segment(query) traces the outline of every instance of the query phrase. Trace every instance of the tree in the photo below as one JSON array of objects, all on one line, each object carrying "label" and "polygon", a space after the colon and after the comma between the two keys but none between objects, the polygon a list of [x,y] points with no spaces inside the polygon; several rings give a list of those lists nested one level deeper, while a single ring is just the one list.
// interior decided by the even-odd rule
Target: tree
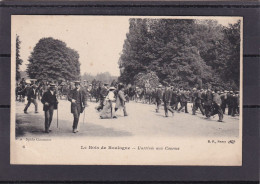
[{"label": "tree", "polygon": [[133,79],[141,73],[145,74],[153,71],[158,76],[160,84],[166,82],[172,85],[182,87],[205,87],[209,85],[216,86],[226,87],[230,84],[238,84],[239,78],[239,68],[240,38],[239,25],[231,25],[227,28],[219,24],[214,20],[202,20],[202,21],[187,19],[136,19],[129,19],[129,33],[127,33],[121,56],[119,60],[120,75],[119,80],[127,84],[133,84]]},{"label": "tree", "polygon": [[113,81],[117,81],[117,78],[119,77],[113,76],[108,72],[102,72],[104,73],[99,73],[95,75],[93,75],[85,73],[81,77],[82,80],[93,81],[94,79],[103,83],[109,83],[109,84],[113,82]]},{"label": "tree", "polygon": [[230,83],[233,83],[233,89],[239,89],[239,84],[240,64],[240,21],[239,21],[233,25],[231,24],[230,23],[229,27],[224,30],[225,36],[225,37],[229,42],[229,55],[226,66],[225,71],[226,71],[225,76],[226,79],[229,79]]},{"label": "tree", "polygon": [[196,46],[192,45],[191,41],[193,34],[193,28],[196,23],[192,20],[157,19],[130,19],[129,33],[127,35],[124,46],[119,65],[121,69],[121,73],[120,80],[126,83],[131,83],[133,78],[139,73],[145,73],[149,71],[154,71],[159,78],[160,82],[175,83],[175,84],[185,86],[190,85],[194,85],[197,78],[198,77],[207,82],[211,79],[211,68],[207,66],[201,57]]},{"label": "tree", "polygon": [[41,80],[45,80],[58,81],[67,80],[71,81],[80,79],[80,69],[79,56],[78,52],[66,46],[66,44],[62,41],[49,37],[50,38],[43,38],[39,40],[29,58],[29,62],[27,70],[29,77]]},{"label": "tree", "polygon": [[18,35],[16,35],[16,80],[18,81],[21,77],[20,69],[20,65],[22,65],[23,61],[20,57],[20,46],[21,42]]}]

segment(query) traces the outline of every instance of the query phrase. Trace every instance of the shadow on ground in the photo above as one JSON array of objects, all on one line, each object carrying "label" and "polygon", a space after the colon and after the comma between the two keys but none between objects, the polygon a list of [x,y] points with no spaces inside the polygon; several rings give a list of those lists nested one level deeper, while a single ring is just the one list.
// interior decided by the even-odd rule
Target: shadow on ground
[{"label": "shadow on ground", "polygon": [[129,132],[120,130],[116,130],[115,128],[107,128],[103,126],[88,122],[83,124],[79,121],[79,132],[75,134],[76,133],[72,133],[72,127],[69,125],[72,125],[72,121],[63,120],[59,122],[59,127],[58,129],[55,121],[52,122],[51,129],[52,131],[48,134],[47,135],[44,131],[44,117],[36,115],[37,116],[34,116],[37,121],[33,122],[28,122],[21,119],[17,119],[16,122],[16,137],[38,136],[58,137],[75,136],[83,136],[104,137],[115,137],[132,136],[133,134]]}]

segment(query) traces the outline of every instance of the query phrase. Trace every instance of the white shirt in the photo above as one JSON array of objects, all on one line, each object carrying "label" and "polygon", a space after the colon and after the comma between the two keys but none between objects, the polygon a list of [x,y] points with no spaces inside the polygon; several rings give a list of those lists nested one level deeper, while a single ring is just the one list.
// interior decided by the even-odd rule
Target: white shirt
[{"label": "white shirt", "polygon": [[108,96],[107,94],[107,99],[113,101],[115,100],[115,96],[113,91],[109,91]]}]

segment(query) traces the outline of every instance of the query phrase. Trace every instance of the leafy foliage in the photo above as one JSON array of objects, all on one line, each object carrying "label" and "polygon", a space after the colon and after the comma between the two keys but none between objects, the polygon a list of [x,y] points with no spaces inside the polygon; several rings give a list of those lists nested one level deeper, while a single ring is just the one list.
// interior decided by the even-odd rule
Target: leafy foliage
[{"label": "leafy foliage", "polygon": [[135,85],[141,87],[155,87],[159,85],[159,79],[155,72],[151,71],[147,73],[140,73],[135,76],[134,81]]},{"label": "leafy foliage", "polygon": [[20,69],[20,65],[22,65],[23,61],[20,57],[20,46],[21,42],[18,35],[16,35],[16,78],[17,82],[21,77],[21,74],[19,70]]},{"label": "leafy foliage", "polygon": [[202,20],[204,21],[190,20],[162,19],[138,19],[129,19],[129,32],[126,36],[126,38],[121,56],[119,60],[119,65],[121,74],[119,80],[128,84],[134,84],[133,79],[141,73],[146,74],[152,71],[158,76],[160,84],[166,82],[175,86],[190,87],[194,86],[201,87],[209,85],[225,87],[231,83],[238,88],[239,84],[240,30],[240,21],[236,24],[225,27],[212,20]]},{"label": "leafy foliage", "polygon": [[48,37],[50,38],[43,38],[39,40],[29,58],[29,62],[27,70],[29,77],[41,80],[48,80],[57,81],[68,80],[70,81],[75,80],[79,80],[80,76],[80,69],[79,56],[78,52],[66,46],[66,44],[62,41]]},{"label": "leafy foliage", "polygon": [[85,73],[81,76],[81,79],[84,80],[89,81],[89,82],[94,80],[94,79],[103,83],[109,83],[109,84],[113,82],[114,81],[116,81],[118,77],[114,76],[112,76],[109,72],[106,72],[102,73],[98,73],[97,75],[93,75]]}]

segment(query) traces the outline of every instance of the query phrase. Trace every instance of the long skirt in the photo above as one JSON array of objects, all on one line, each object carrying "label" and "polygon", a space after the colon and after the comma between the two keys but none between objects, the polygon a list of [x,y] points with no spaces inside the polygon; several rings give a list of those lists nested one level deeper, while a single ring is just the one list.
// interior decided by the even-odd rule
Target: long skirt
[{"label": "long skirt", "polygon": [[104,105],[103,109],[100,114],[100,118],[105,119],[113,118],[114,116],[114,110],[115,106],[114,108],[114,103],[113,103],[110,101],[106,101],[105,105]]}]

